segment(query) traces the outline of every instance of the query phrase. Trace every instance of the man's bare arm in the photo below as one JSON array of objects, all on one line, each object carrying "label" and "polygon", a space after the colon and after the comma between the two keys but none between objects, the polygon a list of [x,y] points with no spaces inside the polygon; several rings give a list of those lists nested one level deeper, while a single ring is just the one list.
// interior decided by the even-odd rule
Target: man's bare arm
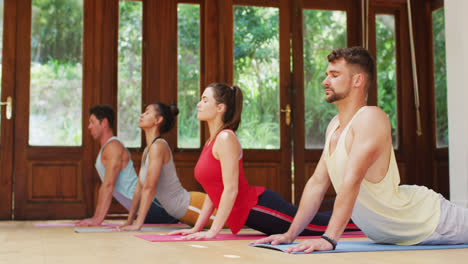
[{"label": "man's bare arm", "polygon": [[[389,144],[388,139],[390,131],[388,118],[379,108],[370,108],[369,110],[361,113],[353,122],[351,129],[348,133],[353,133],[354,138],[348,155],[348,159],[343,180],[336,198],[332,216],[328,228],[324,234],[337,241],[342,234],[350,218],[360,189],[360,185],[365,177],[368,170],[375,162],[381,153],[385,143]],[[304,251],[307,253],[317,250],[328,250],[332,249],[331,244],[322,238],[317,240],[309,240],[290,248],[289,252]]]},{"label": "man's bare arm", "polygon": [[103,151],[101,156],[101,160],[106,170],[105,171],[104,181],[102,183],[99,190],[97,203],[94,215],[92,218],[83,220],[76,223],[76,225],[99,225],[102,223],[106,216],[111,203],[115,183],[122,167],[122,156],[125,150],[123,146],[119,142],[114,140],[108,143]]},{"label": "man's bare arm", "polygon": [[[286,233],[272,236],[252,242],[254,244],[269,243],[273,244],[292,243],[295,239],[311,221],[315,216],[331,183],[326,164],[324,160],[324,152],[322,155],[312,177],[307,182],[302,195],[297,213],[289,229]],[[327,132],[327,136],[330,131],[333,123],[338,121],[336,116],[329,125]]]}]

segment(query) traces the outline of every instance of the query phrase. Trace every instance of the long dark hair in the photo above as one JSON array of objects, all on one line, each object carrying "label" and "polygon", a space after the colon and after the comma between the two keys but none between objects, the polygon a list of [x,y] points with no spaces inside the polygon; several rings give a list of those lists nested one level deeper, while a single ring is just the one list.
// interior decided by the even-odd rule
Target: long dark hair
[{"label": "long dark hair", "polygon": [[217,104],[221,104],[221,103],[226,105],[226,110],[223,116],[222,120],[224,123],[223,129],[227,128],[236,131],[238,128],[241,121],[241,116],[243,104],[243,95],[241,90],[237,85],[230,86],[226,84],[222,83],[212,83],[206,88],[212,88],[214,93],[214,98]]}]

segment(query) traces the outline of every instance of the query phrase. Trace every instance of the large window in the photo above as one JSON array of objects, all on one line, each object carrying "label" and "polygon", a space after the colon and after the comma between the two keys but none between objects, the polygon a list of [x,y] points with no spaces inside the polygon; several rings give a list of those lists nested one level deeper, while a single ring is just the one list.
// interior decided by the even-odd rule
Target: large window
[{"label": "large window", "polygon": [[397,120],[397,106],[396,93],[397,89],[396,84],[396,55],[395,44],[396,40],[395,35],[395,19],[394,15],[378,14],[380,15],[376,15],[376,49],[377,79],[377,93],[378,105],[389,117],[391,124],[392,143],[394,147],[398,147]]},{"label": "large window", "polygon": [[142,100],[141,96],[142,92],[142,1],[119,1],[118,64],[118,112],[117,117],[118,135],[123,141],[127,147],[133,147],[137,148],[141,146],[141,130],[138,126],[139,116],[141,113],[142,108],[141,104]]},{"label": "large window", "polygon": [[200,123],[197,119],[197,110],[196,105],[199,99],[200,73],[200,10],[199,5],[187,4],[179,4],[178,7],[178,89],[178,106],[180,112],[178,116],[178,139],[177,143],[179,148],[200,148]]},{"label": "large window", "polygon": [[440,8],[432,12],[433,34],[434,67],[435,93],[436,126],[436,141],[437,147],[448,147],[448,125],[447,102],[446,56],[445,37],[445,27],[444,8]]},{"label": "large window", "polygon": [[241,6],[234,6],[234,83],[240,86],[243,93],[244,101],[242,115],[242,120],[238,132],[243,148],[258,149],[280,149],[279,104],[279,8]]},{"label": "large window", "polygon": [[322,82],[324,78],[328,63],[327,56],[333,49],[346,47],[346,11],[303,10],[303,17],[304,39],[304,91],[305,96],[304,100],[305,110],[305,127],[306,149],[319,149],[323,148],[327,126],[333,116],[337,114],[336,105],[325,102],[325,95]]},{"label": "large window", "polygon": [[32,0],[31,64],[30,77],[29,145],[66,146],[80,146],[82,142],[82,45],[83,19],[83,0]]}]

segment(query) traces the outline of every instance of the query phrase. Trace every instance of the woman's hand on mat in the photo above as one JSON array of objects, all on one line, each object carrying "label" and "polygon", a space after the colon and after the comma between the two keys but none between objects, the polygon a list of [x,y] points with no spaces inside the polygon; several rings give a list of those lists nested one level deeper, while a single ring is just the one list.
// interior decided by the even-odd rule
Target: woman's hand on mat
[{"label": "woman's hand on mat", "polygon": [[196,230],[193,228],[189,229],[185,229],[173,231],[167,234],[170,235],[180,235],[184,236],[192,234],[198,232],[198,230]]},{"label": "woman's hand on mat", "polygon": [[185,240],[199,240],[215,238],[217,234],[216,232],[211,231],[208,231],[204,232],[198,232],[188,235],[182,238]]},{"label": "woman's hand on mat", "polygon": [[285,250],[285,251],[289,253],[296,252],[300,252],[304,251],[304,253],[310,253],[314,251],[322,251],[333,250],[333,247],[330,242],[327,241],[323,239],[312,239],[310,240],[306,240],[300,243],[290,247]]},{"label": "woman's hand on mat", "polygon": [[250,244],[267,244],[269,243],[273,245],[284,244],[289,244],[293,242],[295,240],[286,233],[282,234],[280,234],[272,235],[268,237],[264,238],[254,241],[250,242]]},{"label": "woman's hand on mat", "polygon": [[100,221],[94,218],[88,218],[86,219],[85,219],[75,222],[75,226],[97,226],[101,225],[102,221]]}]

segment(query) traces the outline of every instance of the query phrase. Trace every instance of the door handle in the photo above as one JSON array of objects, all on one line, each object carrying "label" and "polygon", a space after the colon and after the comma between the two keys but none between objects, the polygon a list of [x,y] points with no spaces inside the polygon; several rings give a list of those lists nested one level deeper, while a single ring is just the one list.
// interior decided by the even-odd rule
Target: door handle
[{"label": "door handle", "polygon": [[0,102],[0,106],[2,105],[6,105],[6,117],[9,121],[11,119],[12,115],[13,100],[12,100],[11,96],[8,96],[6,102]]},{"label": "door handle", "polygon": [[280,111],[285,113],[286,114],[285,118],[285,122],[287,126],[289,126],[291,122],[291,108],[289,104],[287,104],[285,108],[286,109],[280,109]]}]

